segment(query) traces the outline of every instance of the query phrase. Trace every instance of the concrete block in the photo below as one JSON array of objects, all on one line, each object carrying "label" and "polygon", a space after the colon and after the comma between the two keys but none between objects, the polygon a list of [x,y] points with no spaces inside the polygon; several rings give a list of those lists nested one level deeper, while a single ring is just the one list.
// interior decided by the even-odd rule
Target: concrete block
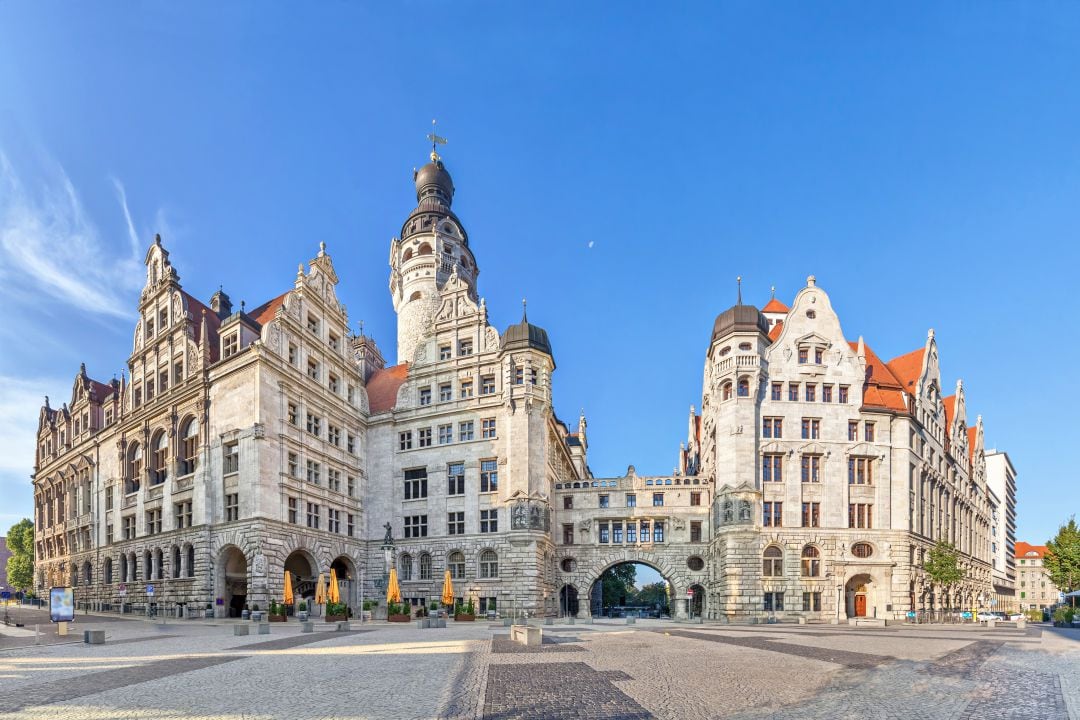
[{"label": "concrete block", "polygon": [[84,643],[89,644],[105,644],[105,632],[102,630],[84,630]]},{"label": "concrete block", "polygon": [[233,632],[234,636],[245,636],[249,635],[250,626],[245,624],[238,624],[233,626]]},{"label": "concrete block", "polygon": [[305,622],[301,623],[301,633],[309,633],[313,632],[314,626],[314,622],[310,621]]},{"label": "concrete block", "polygon": [[267,621],[266,623],[261,622],[257,624],[258,630],[258,634],[261,635],[266,634],[270,634],[270,625]]},{"label": "concrete block", "polygon": [[626,620],[626,624],[629,625],[636,624],[636,618],[631,617],[627,617]]},{"label": "concrete block", "polygon": [[805,617],[801,616],[799,617],[798,618],[798,624],[803,625],[807,624],[807,621]]},{"label": "concrete block", "polygon": [[335,631],[349,631],[351,628],[349,621],[338,621],[335,625]]},{"label": "concrete block", "polygon": [[547,626],[551,626],[554,624],[553,619],[554,618],[548,617],[544,619],[544,625]]},{"label": "concrete block", "polygon": [[538,646],[542,644],[542,628],[534,626],[520,625],[515,625],[511,627],[511,640],[527,646]]}]

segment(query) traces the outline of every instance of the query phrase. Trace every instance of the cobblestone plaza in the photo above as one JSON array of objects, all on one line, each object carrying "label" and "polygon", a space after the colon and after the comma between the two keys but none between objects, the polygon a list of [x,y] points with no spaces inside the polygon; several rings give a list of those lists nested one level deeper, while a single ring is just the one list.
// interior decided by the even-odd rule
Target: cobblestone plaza
[{"label": "cobblestone plaza", "polygon": [[713,625],[640,620],[629,626],[622,620],[544,626],[544,644],[533,648],[511,642],[502,624],[450,622],[446,629],[419,630],[413,625],[371,624],[338,633],[325,624],[304,635],[297,623],[273,624],[270,635],[234,636],[233,621],[156,623],[81,615],[75,629],[105,629],[107,644],[92,646],[76,642],[35,646],[29,632],[21,637],[0,636],[0,719],[211,718],[225,720],[285,718],[948,718],[1080,719],[1080,632],[1037,626],[1025,629],[930,625],[863,628],[827,625]]}]

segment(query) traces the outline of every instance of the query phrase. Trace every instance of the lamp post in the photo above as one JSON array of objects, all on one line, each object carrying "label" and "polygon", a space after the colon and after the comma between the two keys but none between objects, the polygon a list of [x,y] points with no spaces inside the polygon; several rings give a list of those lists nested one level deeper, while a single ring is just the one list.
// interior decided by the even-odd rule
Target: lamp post
[{"label": "lamp post", "polygon": [[386,531],[383,543],[381,547],[384,552],[384,572],[382,577],[376,584],[379,590],[386,591],[388,586],[389,576],[393,553],[395,546],[392,534],[392,526],[389,521],[383,526]]}]

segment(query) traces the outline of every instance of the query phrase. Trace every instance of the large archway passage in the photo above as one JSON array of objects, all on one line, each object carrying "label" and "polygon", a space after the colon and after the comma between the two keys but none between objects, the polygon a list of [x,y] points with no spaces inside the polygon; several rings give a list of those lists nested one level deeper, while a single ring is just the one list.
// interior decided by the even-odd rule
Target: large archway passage
[{"label": "large archway passage", "polygon": [[589,601],[591,614],[595,617],[667,617],[671,615],[674,596],[674,586],[654,567],[641,561],[625,561],[613,565],[602,572],[590,588]]},{"label": "large archway passage", "polygon": [[331,565],[331,569],[335,571],[338,584],[341,601],[355,610],[359,610],[358,595],[359,580],[355,563],[352,559],[343,555],[335,558]]},{"label": "large archway passage", "polygon": [[222,549],[216,564],[217,570],[216,586],[217,590],[216,596],[222,599],[225,615],[229,617],[240,617],[245,605],[247,593],[247,560],[243,552],[233,544]]},{"label": "large archway passage", "polygon": [[286,559],[284,563],[284,571],[291,575],[294,603],[296,608],[302,600],[307,601],[309,609],[315,596],[317,580],[317,565],[313,557],[307,551],[300,549],[292,552]]},{"label": "large archway passage", "polygon": [[560,617],[577,617],[580,611],[580,605],[579,596],[577,588],[572,585],[566,584],[561,587],[559,593],[559,613]]}]

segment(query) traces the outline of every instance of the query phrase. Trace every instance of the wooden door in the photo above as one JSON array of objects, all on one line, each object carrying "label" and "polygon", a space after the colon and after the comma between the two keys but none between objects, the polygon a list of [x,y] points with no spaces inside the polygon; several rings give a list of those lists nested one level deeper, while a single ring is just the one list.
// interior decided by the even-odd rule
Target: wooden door
[{"label": "wooden door", "polygon": [[856,594],[855,599],[855,617],[866,617],[866,595],[862,594]]}]

